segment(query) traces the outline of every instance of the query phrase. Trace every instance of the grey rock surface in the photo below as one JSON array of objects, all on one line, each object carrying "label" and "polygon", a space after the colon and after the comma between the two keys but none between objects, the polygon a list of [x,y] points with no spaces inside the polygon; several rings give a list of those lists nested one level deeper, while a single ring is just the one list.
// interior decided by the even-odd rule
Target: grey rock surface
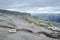
[{"label": "grey rock surface", "polygon": [[[3,14],[2,14],[0,14],[1,15],[0,18],[0,25],[2,25],[16,28],[23,29],[29,29],[35,32],[44,31],[52,33],[51,32],[53,31],[47,30],[45,28],[36,26],[37,25],[32,25],[27,22],[21,18],[13,15],[14,16],[9,15],[11,16],[7,15],[4,16]],[[4,28],[0,27],[0,40],[60,40],[60,39],[55,39],[44,36],[46,35],[40,34],[42,35],[37,35],[32,33],[26,32],[18,31],[15,33],[11,34],[8,32],[9,28]]]}]

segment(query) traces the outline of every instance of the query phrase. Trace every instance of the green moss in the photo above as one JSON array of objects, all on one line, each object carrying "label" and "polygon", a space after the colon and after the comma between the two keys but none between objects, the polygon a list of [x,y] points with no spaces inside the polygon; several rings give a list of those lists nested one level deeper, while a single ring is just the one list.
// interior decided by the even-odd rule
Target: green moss
[{"label": "green moss", "polygon": [[41,24],[33,23],[38,26],[42,26],[43,27],[45,25]]},{"label": "green moss", "polygon": [[48,30],[52,30],[52,28],[48,28]]},{"label": "green moss", "polygon": [[26,18],[23,19],[29,22],[30,23],[34,23],[32,21]]},{"label": "green moss", "polygon": [[60,30],[56,30],[56,32],[60,32]]}]

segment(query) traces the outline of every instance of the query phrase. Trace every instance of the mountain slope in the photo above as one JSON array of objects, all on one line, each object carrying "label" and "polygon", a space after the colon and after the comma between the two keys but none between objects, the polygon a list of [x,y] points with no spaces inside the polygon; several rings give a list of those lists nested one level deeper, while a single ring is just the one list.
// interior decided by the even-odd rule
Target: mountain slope
[{"label": "mountain slope", "polygon": [[50,13],[45,13],[37,14],[39,13],[33,15],[39,17],[40,17],[48,19],[53,22],[58,22],[59,24],[60,20],[60,14],[56,13],[58,14]]},{"label": "mountain slope", "polygon": [[[59,33],[60,32],[60,30],[59,30],[60,28],[58,28],[59,26],[57,27],[57,26],[53,25],[55,23],[51,22],[49,20],[45,20],[41,18],[35,17],[35,16],[30,16],[30,15],[26,16],[26,14],[21,13],[22,15],[18,15],[18,14],[21,14],[17,12],[16,14],[17,14],[17,15],[14,14],[15,11],[8,11],[7,9],[6,11],[4,11],[3,13],[0,11],[1,12],[0,14],[0,25],[2,26],[0,27],[0,36],[5,38],[4,39],[1,38],[3,40],[6,39],[6,40],[20,40],[20,39],[23,39],[23,40],[48,40],[49,39],[49,40],[58,40],[58,39],[54,39],[44,35],[40,35],[41,34],[41,32],[46,32],[43,34],[48,33],[49,35],[52,35],[50,33],[54,33],[53,37],[54,36],[57,37],[59,34],[56,36],[55,32],[58,32]],[[18,29],[22,31],[17,31],[15,33],[9,33],[9,31],[7,31],[14,28],[14,29]],[[6,12],[7,10],[8,12]],[[49,27],[51,28],[49,29]],[[12,14],[12,13],[14,13]],[[7,28],[7,27],[9,27]],[[9,29],[9,28],[11,28]],[[3,11],[3,10],[2,10]],[[9,12],[9,13],[8,13]],[[10,12],[11,12],[11,13]],[[25,16],[24,15],[25,15]],[[22,16],[22,17],[21,17]],[[54,28],[54,29],[53,29]],[[54,30],[54,31],[53,31]],[[32,32],[31,32],[32,31]]]}]

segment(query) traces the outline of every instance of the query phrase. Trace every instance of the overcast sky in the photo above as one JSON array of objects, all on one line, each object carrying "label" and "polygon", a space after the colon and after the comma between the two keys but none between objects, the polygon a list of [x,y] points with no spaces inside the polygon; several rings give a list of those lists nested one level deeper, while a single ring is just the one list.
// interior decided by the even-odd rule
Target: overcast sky
[{"label": "overcast sky", "polygon": [[5,9],[14,11],[18,11],[31,13],[60,13],[60,0],[0,0],[0,9]]}]

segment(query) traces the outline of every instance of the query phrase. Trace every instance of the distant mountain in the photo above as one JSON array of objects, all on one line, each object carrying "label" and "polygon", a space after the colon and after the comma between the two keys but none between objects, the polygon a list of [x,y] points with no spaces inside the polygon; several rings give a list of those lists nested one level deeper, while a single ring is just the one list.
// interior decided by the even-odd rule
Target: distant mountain
[{"label": "distant mountain", "polygon": [[0,9],[0,13],[11,15],[11,14],[15,15],[19,15],[22,16],[20,15],[27,16],[31,16],[31,14],[29,13],[22,12],[14,11],[4,10]]},{"label": "distant mountain", "polygon": [[48,13],[39,13],[41,14],[36,13],[35,15],[34,13],[34,16],[41,17],[48,19],[53,22],[57,22],[60,23],[60,14]]}]

